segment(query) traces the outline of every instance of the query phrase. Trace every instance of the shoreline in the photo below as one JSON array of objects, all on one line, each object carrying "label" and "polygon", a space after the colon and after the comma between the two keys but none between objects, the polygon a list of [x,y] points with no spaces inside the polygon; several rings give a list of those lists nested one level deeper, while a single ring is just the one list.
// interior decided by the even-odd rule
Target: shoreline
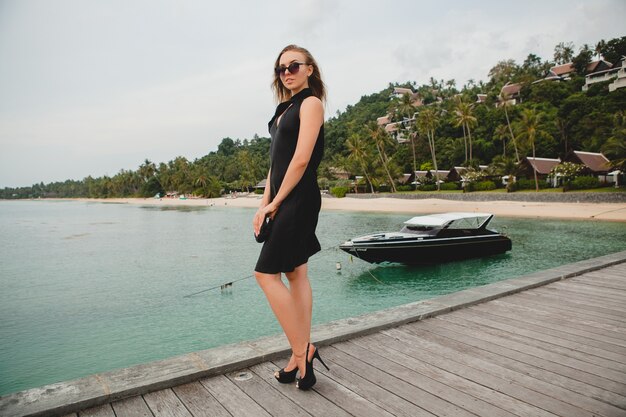
[{"label": "shoreline", "polygon": [[[411,199],[390,197],[364,198],[343,197],[345,198],[322,197],[322,210],[357,212],[402,213],[418,215],[442,212],[488,212],[500,217],[542,218],[549,219],[592,220],[626,222],[626,203],[580,202],[547,202],[496,200],[490,201],[462,201],[437,198]],[[94,199],[87,198],[61,199],[41,199],[41,201],[74,201],[141,205],[160,206],[189,206],[202,207],[221,206],[245,208],[258,208],[261,196],[252,194],[235,197],[224,197],[208,199],[204,198],[179,199],[129,198]]]}]

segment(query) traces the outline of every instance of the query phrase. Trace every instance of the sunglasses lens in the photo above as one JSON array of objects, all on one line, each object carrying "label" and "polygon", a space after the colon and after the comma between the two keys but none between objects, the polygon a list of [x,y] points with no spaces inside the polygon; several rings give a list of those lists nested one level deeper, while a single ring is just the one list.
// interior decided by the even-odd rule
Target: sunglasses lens
[{"label": "sunglasses lens", "polygon": [[289,71],[291,74],[295,74],[299,72],[300,66],[300,64],[298,63],[292,63],[287,67]]},{"label": "sunglasses lens", "polygon": [[303,65],[299,63],[291,63],[289,66],[285,67],[276,67],[275,70],[275,74],[278,76],[285,75],[286,70],[288,70],[291,74],[295,74],[299,72],[300,66],[301,65]]}]

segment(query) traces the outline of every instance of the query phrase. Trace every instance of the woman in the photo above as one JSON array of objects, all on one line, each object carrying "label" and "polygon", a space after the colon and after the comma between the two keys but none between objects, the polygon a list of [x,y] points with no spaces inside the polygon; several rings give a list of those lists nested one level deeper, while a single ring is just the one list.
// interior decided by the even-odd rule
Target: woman
[{"label": "woman", "polygon": [[[275,373],[276,379],[282,383],[294,382],[298,370],[297,388],[304,390],[311,388],[316,381],[311,362],[316,358],[323,363],[315,346],[310,343],[310,336],[312,309],[312,293],[307,274],[307,259],[321,249],[315,234],[315,230],[321,205],[320,192],[317,183],[317,169],[323,155],[323,104],[325,89],[317,63],[306,49],[290,44],[280,52],[275,64],[275,75],[272,85],[276,98],[280,103],[268,125],[272,139],[270,149],[270,168],[261,204],[253,220],[254,233],[258,236],[261,226],[267,218],[271,219],[271,232],[265,241],[255,268],[255,276],[290,343],[292,354],[286,367]],[[281,273],[285,273],[289,287],[282,282]]]}]

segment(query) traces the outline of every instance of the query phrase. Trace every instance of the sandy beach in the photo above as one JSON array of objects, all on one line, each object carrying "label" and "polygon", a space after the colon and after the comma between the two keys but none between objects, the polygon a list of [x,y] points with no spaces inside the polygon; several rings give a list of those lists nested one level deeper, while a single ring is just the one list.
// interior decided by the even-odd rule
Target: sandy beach
[{"label": "sandy beach", "polygon": [[[475,201],[457,201],[441,199],[402,199],[385,197],[381,198],[363,199],[346,197],[342,198],[323,197],[322,202],[322,210],[329,210],[406,213],[415,215],[454,211],[471,212],[487,212],[503,217],[548,218],[613,221],[626,222],[626,203],[566,203],[544,202],[502,201],[479,202]],[[188,199],[184,200],[176,199],[131,198],[117,199],[76,199],[83,201],[97,201],[109,203],[120,203],[146,205],[195,206],[223,206],[257,208],[261,197],[257,195],[245,195],[234,198],[226,197],[211,199]]]}]

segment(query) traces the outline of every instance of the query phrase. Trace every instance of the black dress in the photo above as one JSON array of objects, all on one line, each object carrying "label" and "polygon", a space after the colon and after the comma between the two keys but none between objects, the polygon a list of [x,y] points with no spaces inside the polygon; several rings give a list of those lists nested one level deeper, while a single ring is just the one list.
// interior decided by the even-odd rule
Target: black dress
[{"label": "black dress", "polygon": [[[310,160],[301,179],[281,204],[275,216],[270,236],[264,243],[254,271],[273,274],[292,271],[297,267],[307,262],[309,257],[321,250],[320,245],[315,233],[321,202],[320,191],[317,184],[317,170],[323,155],[324,141],[323,125],[321,127]],[[274,199],[281,185],[296,148],[300,126],[300,107],[304,99],[313,95],[309,87],[294,95],[289,101],[279,104],[273,117],[268,124],[271,137],[270,154],[271,169],[270,178],[270,201]],[[280,116],[280,122],[275,123]]]}]

